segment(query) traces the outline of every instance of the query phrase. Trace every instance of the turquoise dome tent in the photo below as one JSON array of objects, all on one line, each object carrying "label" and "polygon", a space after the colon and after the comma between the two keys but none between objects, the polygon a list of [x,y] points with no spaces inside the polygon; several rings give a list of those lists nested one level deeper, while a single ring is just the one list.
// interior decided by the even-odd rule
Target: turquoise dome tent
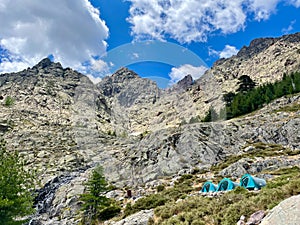
[{"label": "turquoise dome tent", "polygon": [[250,174],[246,174],[244,175],[243,176],[240,181],[240,186],[244,187],[244,188],[252,190],[255,189],[262,189],[260,188],[266,185],[266,181],[263,179],[251,176]]},{"label": "turquoise dome tent", "polygon": [[208,182],[205,182],[201,190],[201,192],[206,193],[211,192],[215,192],[217,189],[217,185],[214,184],[210,181],[206,181]]},{"label": "turquoise dome tent", "polygon": [[232,190],[237,186],[239,186],[239,184],[232,181],[228,178],[225,178],[221,180],[218,185],[217,191],[228,191]]}]

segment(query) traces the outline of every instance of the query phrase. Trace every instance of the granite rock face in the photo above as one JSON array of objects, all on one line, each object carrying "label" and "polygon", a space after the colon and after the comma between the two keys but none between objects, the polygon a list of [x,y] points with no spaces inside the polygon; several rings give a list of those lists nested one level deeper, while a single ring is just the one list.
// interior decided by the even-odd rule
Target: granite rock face
[{"label": "granite rock face", "polygon": [[299,215],[300,207],[300,195],[296,195],[298,196],[293,196],[283,201],[278,205],[272,209],[262,221],[260,224],[263,225],[269,225],[273,224],[280,225],[295,225],[299,224],[300,218],[300,213]]}]

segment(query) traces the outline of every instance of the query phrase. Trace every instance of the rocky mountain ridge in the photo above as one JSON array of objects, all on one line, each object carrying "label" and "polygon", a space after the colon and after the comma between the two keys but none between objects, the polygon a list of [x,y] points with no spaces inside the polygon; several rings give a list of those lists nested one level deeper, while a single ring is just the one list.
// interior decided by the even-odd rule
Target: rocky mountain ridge
[{"label": "rocky mountain ridge", "polygon": [[[58,63],[45,59],[33,67],[17,73],[0,75],[0,135],[6,140],[8,149],[16,149],[27,159],[28,167],[38,171],[41,190],[49,193],[45,199],[38,199],[42,206],[35,220],[37,224],[76,224],[79,206],[78,197],[84,190],[84,184],[91,169],[97,164],[101,164],[108,180],[119,188],[128,187],[139,189],[148,184],[173,175],[187,173],[196,169],[207,169],[225,160],[228,156],[242,154],[257,143],[274,144],[293,151],[299,150],[299,109],[300,99],[299,95],[284,97],[277,100],[255,113],[227,121],[217,121],[210,123],[199,123],[211,105],[218,110],[223,106],[222,94],[229,91],[235,91],[238,77],[244,74],[248,75],[259,84],[280,79],[284,73],[300,70],[300,33],[277,38],[257,39],[231,58],[220,60],[198,80],[194,81],[188,76],[175,87],[165,90],[160,90],[153,81],[141,78],[133,71],[123,68],[95,85],[85,76],[69,68],[64,68]],[[299,165],[299,158],[287,158],[252,161],[242,160],[221,171],[219,174],[237,176],[246,171],[243,165],[247,164],[250,171],[259,168],[270,169],[287,165]],[[287,107],[296,108],[290,112]]]}]

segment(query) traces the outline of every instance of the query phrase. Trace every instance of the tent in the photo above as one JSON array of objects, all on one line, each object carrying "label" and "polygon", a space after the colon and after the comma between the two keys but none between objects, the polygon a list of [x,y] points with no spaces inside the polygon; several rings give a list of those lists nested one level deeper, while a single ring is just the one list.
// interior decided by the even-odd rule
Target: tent
[{"label": "tent", "polygon": [[225,178],[221,180],[218,185],[217,191],[227,191],[232,190],[237,186],[239,186],[239,184],[232,181],[228,178]]},{"label": "tent", "polygon": [[205,193],[210,192],[215,192],[217,189],[217,185],[214,184],[210,181],[206,181],[208,182],[205,182],[201,190],[201,192]]},{"label": "tent", "polygon": [[244,187],[244,188],[252,190],[255,189],[260,189],[266,185],[266,181],[263,179],[251,176],[250,174],[247,174],[243,175],[243,176],[240,181],[240,186]]}]

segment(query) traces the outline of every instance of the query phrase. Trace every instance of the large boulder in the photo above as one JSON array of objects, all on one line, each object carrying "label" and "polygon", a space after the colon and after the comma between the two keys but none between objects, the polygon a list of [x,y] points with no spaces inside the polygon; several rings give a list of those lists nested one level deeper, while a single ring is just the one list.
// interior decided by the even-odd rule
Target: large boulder
[{"label": "large boulder", "polygon": [[263,220],[261,224],[262,225],[296,225],[300,224],[300,195],[296,195],[298,196],[293,196],[285,200],[278,205],[270,211],[270,212]]}]

